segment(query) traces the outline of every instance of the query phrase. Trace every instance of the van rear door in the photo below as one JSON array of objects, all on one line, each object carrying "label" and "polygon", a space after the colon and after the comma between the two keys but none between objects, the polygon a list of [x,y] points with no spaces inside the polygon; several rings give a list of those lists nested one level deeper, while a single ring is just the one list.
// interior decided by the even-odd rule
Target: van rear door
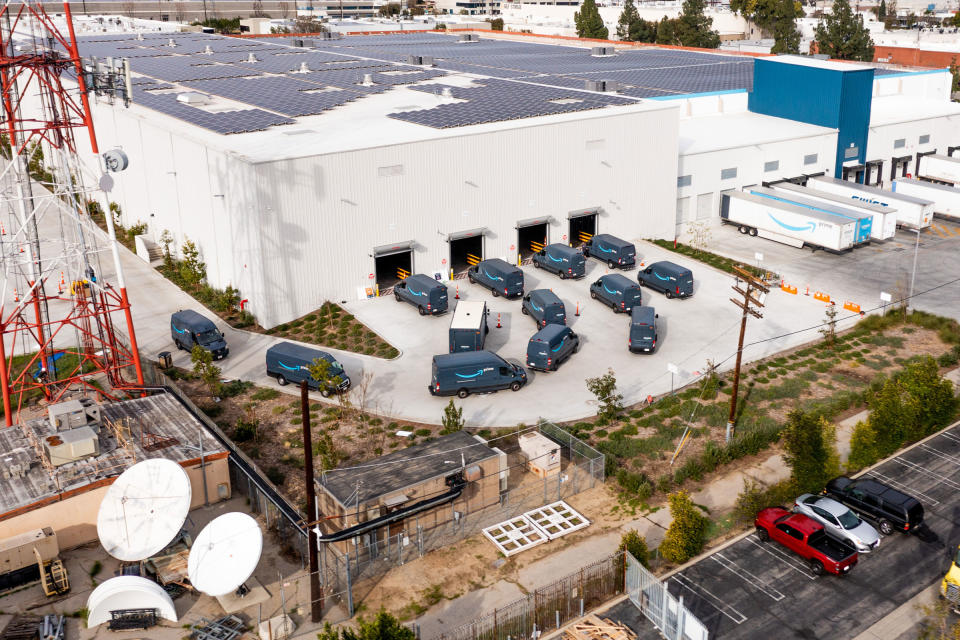
[{"label": "van rear door", "polygon": [[629,310],[636,306],[641,306],[641,290],[637,287],[629,287],[624,290],[623,294],[624,308]]}]

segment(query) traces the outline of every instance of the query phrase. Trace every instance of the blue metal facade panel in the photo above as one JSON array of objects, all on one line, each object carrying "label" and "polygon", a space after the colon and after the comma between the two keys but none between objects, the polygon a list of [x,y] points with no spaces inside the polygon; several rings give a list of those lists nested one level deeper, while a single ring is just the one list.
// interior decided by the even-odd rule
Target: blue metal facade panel
[{"label": "blue metal facade panel", "polygon": [[865,160],[872,97],[873,69],[857,69],[845,70],[821,68],[761,58],[755,60],[753,90],[748,97],[748,109],[753,112],[838,129],[838,139],[834,175],[841,176],[845,150],[852,145],[857,147],[857,161],[862,164]]}]

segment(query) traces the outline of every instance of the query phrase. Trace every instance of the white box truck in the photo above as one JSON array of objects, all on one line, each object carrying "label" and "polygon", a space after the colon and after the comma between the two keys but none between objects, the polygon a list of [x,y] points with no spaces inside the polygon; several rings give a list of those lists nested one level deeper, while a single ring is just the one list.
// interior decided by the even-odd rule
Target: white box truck
[{"label": "white box truck", "polygon": [[783,193],[767,187],[744,187],[743,192],[781,202],[791,204],[806,209],[826,213],[853,220],[857,223],[854,238],[854,245],[868,243],[871,239],[871,234],[873,218],[871,214],[843,206],[826,204],[805,198],[792,193]]},{"label": "white box truck", "polygon": [[933,201],[935,213],[949,219],[960,220],[960,188],[941,184],[906,178],[897,178],[892,185],[894,192]]},{"label": "white box truck", "polygon": [[898,194],[872,186],[855,183],[824,176],[811,177],[807,183],[808,187],[835,194],[858,201],[890,207],[897,210],[897,225],[920,229],[929,227],[933,218],[933,202],[904,194]]},{"label": "white box truck", "polygon": [[801,186],[793,183],[786,182],[773,185],[774,190],[795,194],[809,200],[854,209],[871,214],[873,218],[871,236],[873,240],[886,240],[894,237],[896,233],[897,220],[896,209],[840,196],[808,187]]},{"label": "white box truck", "polygon": [[834,251],[842,251],[853,246],[857,224],[854,220],[746,193],[729,192],[721,194],[721,205],[720,216],[723,223],[736,225],[741,233],[757,236],[799,248],[806,245],[815,248],[824,248]]},{"label": "white box truck", "polygon": [[940,154],[931,154],[922,156],[919,160],[919,168],[917,174],[919,178],[955,185],[960,185],[960,157],[952,157]]}]

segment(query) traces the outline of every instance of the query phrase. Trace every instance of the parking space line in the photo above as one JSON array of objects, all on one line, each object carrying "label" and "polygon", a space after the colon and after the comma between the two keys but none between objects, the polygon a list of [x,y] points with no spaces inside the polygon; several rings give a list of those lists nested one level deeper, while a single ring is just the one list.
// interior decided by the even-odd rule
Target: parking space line
[{"label": "parking space line", "polygon": [[931,506],[940,505],[939,501],[925,493],[906,484],[900,482],[876,471],[871,471],[867,477],[872,477],[884,483],[913,495],[923,498],[925,503]]},{"label": "parking space line", "polygon": [[955,465],[960,466],[960,457],[952,455],[930,446],[924,442],[919,446],[928,451],[938,458],[945,460]]},{"label": "parking space line", "polygon": [[940,474],[933,472],[918,464],[898,456],[892,460],[920,474],[939,480],[939,484],[944,484],[953,489],[960,490],[960,484],[953,480]]},{"label": "parking space line", "polygon": [[718,552],[709,557],[728,570],[735,574],[767,595],[775,601],[779,601],[783,599],[785,595],[766,583],[765,581],[728,559],[722,553]]},{"label": "parking space line", "polygon": [[741,624],[747,620],[747,617],[701,586],[693,584],[688,578],[681,573],[671,576],[679,585],[702,599],[709,604],[719,612],[727,617],[736,624]]},{"label": "parking space line", "polygon": [[960,443],[960,436],[957,435],[951,432],[945,432],[941,434],[940,435],[950,440],[955,442]]},{"label": "parking space line", "polygon": [[795,558],[787,555],[776,547],[772,547],[756,540],[754,536],[749,536],[745,538],[755,546],[772,556],[779,559],[792,569],[802,574],[811,580],[815,580],[816,576],[797,566]]}]

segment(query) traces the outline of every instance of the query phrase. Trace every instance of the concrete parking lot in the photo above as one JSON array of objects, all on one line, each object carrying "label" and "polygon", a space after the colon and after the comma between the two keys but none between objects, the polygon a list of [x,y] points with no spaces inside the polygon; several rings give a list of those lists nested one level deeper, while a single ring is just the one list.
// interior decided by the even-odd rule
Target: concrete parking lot
[{"label": "concrete parking lot", "polygon": [[[804,561],[775,542],[762,543],[752,532],[666,579],[671,594],[682,598],[686,606],[707,626],[711,638],[854,638],[943,577],[960,537],[960,423],[881,464],[866,475],[913,495],[924,504],[926,522],[939,539],[926,543],[916,536],[895,533],[882,539],[879,549],[869,554],[861,554],[859,562],[846,577],[812,575]],[[660,636],[629,601],[623,601],[604,615],[630,623],[642,639]]]}]

